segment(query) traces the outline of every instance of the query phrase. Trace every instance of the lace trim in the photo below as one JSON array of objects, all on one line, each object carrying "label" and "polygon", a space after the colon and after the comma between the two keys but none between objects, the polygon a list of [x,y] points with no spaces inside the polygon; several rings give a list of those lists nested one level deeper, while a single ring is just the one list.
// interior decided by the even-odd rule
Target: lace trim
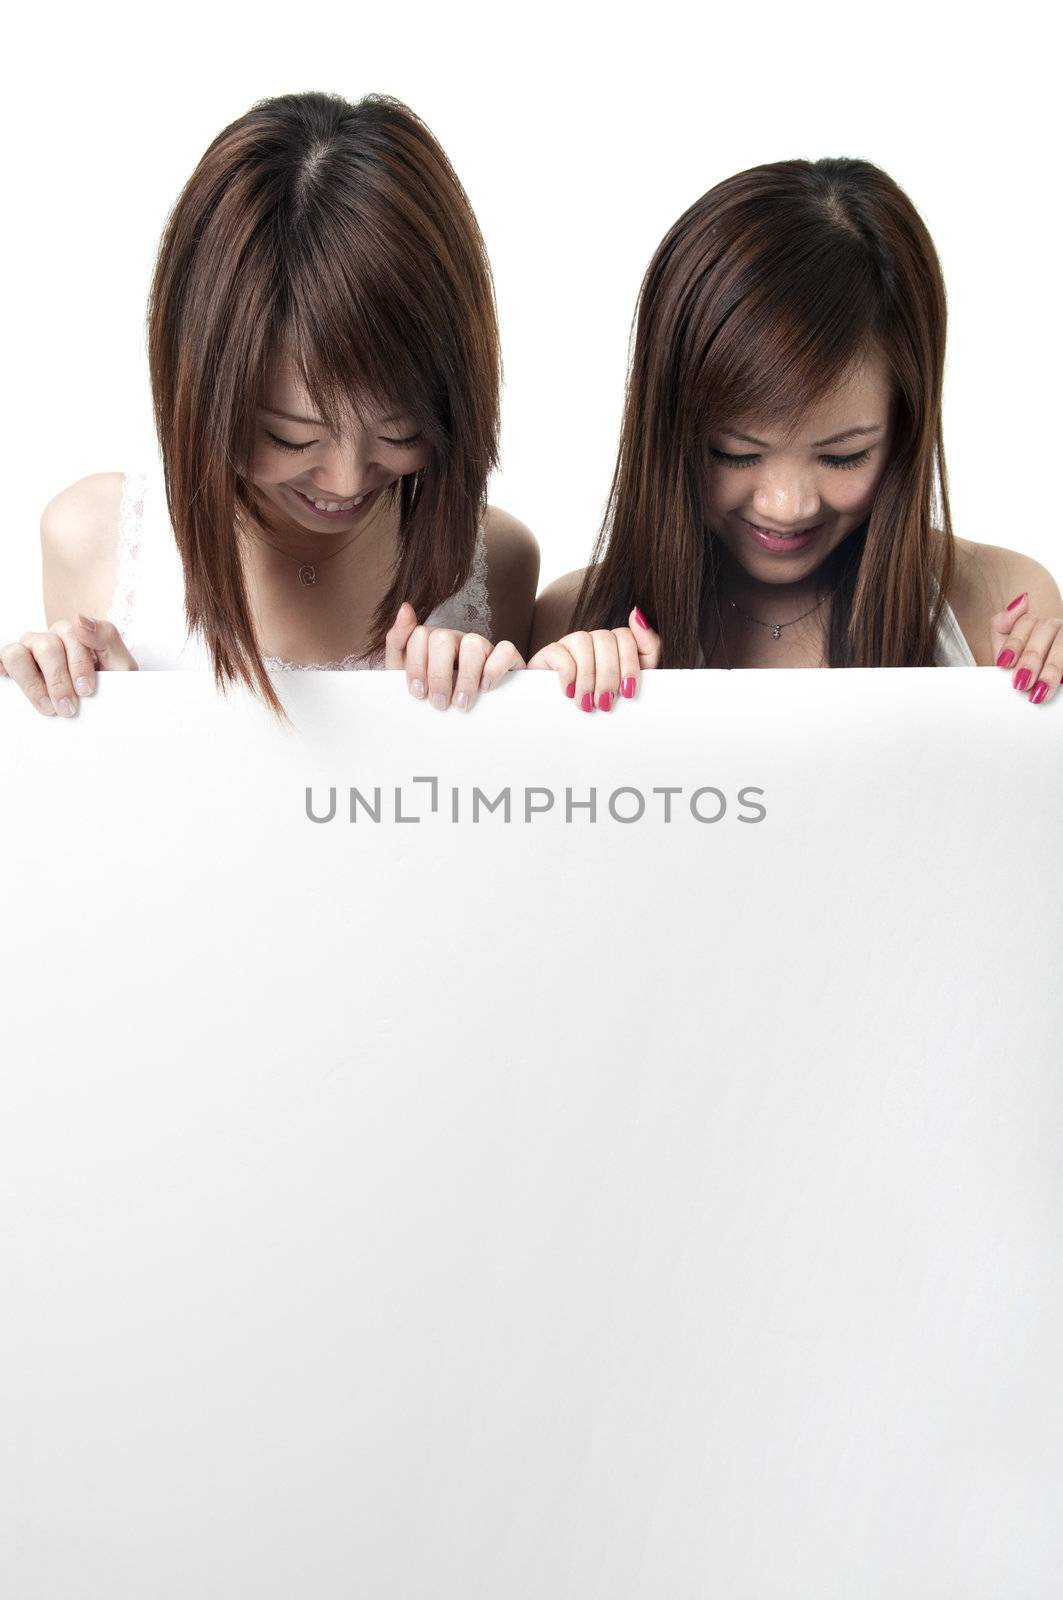
[{"label": "lace trim", "polygon": [[109,616],[124,641],[128,644],[136,600],[136,584],[138,565],[143,539],[145,498],[147,486],[147,475],[143,473],[124,474],[119,509],[119,531],[116,585]]},{"label": "lace trim", "polygon": [[487,579],[487,561],[486,542],[483,523],[478,526],[471,573],[466,585],[459,592],[463,599],[466,616],[470,624],[465,631],[479,632],[490,639],[491,615]]},{"label": "lace trim", "polygon": [[267,655],[262,657],[264,666],[268,669],[293,672],[301,671],[372,670],[374,665],[370,658],[352,654],[338,661],[298,663]]}]

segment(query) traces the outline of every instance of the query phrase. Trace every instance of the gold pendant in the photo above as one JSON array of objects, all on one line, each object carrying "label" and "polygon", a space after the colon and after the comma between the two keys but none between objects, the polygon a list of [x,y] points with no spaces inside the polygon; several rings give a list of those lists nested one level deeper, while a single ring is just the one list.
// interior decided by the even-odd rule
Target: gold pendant
[{"label": "gold pendant", "polygon": [[314,565],[310,564],[303,564],[299,570],[299,576],[301,583],[305,586],[313,586],[316,582],[316,569]]}]

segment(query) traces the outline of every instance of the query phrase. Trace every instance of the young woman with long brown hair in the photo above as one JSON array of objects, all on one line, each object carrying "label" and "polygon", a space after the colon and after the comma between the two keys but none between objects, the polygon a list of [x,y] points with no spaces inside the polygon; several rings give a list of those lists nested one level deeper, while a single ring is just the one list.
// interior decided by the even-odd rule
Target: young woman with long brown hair
[{"label": "young woman with long brown hair", "polygon": [[411,692],[438,706],[470,707],[479,692],[524,660],[538,574],[538,546],[522,523],[485,503],[488,475],[497,458],[501,367],[492,279],[484,245],[467,197],[437,141],[407,106],[379,95],[352,104],[333,94],[308,93],[263,100],[215,137],[177,201],[161,240],[148,305],[148,352],[161,466],[146,473],[102,473],[81,480],[52,499],[41,518],[47,632],[26,634],[0,652],[0,665],[44,714],[74,714],[80,695],[93,693],[96,670],[212,666],[219,687],[240,680],[284,715],[266,669],[383,666],[405,668]]},{"label": "young woman with long brown hair", "polygon": [[619,451],[607,512],[588,566],[553,582],[537,601],[529,667],[557,669],[566,692],[588,711],[634,695],[641,669],[659,667],[1000,665],[1036,705],[1055,695],[1063,672],[1063,598],[1044,566],[1012,550],[955,538],[950,515],[941,418],[946,322],[945,291],[934,245],[914,206],[889,175],[864,160],[785,161],[753,168],[718,184],[682,215],[659,245],[643,280]]}]

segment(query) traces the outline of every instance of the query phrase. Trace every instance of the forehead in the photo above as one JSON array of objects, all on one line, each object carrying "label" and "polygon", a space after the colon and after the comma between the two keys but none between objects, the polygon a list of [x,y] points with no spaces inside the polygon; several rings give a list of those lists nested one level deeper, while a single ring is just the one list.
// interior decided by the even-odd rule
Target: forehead
[{"label": "forehead", "polygon": [[876,353],[863,359],[835,384],[811,407],[782,424],[770,424],[749,414],[731,420],[729,426],[766,441],[801,444],[825,438],[858,425],[884,424],[888,421],[892,387],[890,372],[884,358]]},{"label": "forehead", "polygon": [[268,409],[309,416],[315,415],[314,405],[300,377],[296,366],[288,356],[281,355],[274,358],[269,364],[262,402]]}]

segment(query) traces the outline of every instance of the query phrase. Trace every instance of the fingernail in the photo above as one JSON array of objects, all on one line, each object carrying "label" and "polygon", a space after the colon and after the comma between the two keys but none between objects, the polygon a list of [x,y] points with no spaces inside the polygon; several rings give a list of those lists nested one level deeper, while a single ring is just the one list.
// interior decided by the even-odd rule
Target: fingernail
[{"label": "fingernail", "polygon": [[[464,710],[468,708],[468,697],[465,692],[458,690],[454,696],[453,703],[456,708]],[[438,698],[442,699],[442,695]]]},{"label": "fingernail", "polygon": [[565,688],[565,695],[570,698],[574,698],[576,685],[573,679]]},{"label": "fingernail", "polygon": [[447,698],[441,691],[435,691],[431,697],[431,703],[435,709],[445,710],[447,705]]},{"label": "fingernail", "polygon": [[479,687],[481,693],[486,693],[492,688],[492,680],[484,675],[481,680]]},{"label": "fingernail", "polygon": [[58,703],[58,709],[61,715],[72,718],[75,714],[75,707],[72,701],[69,697],[62,697]]},{"label": "fingernail", "polygon": [[649,624],[641,609],[636,606],[635,609],[635,613],[636,619],[641,627],[647,629],[649,628]]},{"label": "fingernail", "polygon": [[1006,609],[1009,611],[1016,608],[1026,596],[1027,592],[1024,591],[1009,603]]},{"label": "fingernail", "polygon": [[623,680],[621,691],[622,695],[627,698],[631,698],[635,695],[636,680],[632,675]]},{"label": "fingernail", "polygon": [[1038,680],[1029,696],[1032,703],[1037,704],[1041,702],[1047,694],[1050,686],[1043,680]]},{"label": "fingernail", "polygon": [[1013,686],[1020,691],[1025,691],[1029,686],[1032,676],[1030,669],[1022,668],[1013,676]]},{"label": "fingernail", "polygon": [[425,697],[426,691],[425,685],[423,681],[419,679],[413,679],[410,684],[410,691],[415,697],[420,698]]},{"label": "fingernail", "polygon": [[51,716],[55,716],[55,709],[49,698],[45,696],[38,701],[38,708],[44,715]]},{"label": "fingernail", "polygon": [[78,677],[75,681],[75,688],[80,696],[91,696],[94,692],[94,687],[91,681],[86,677]]},{"label": "fingernail", "polygon": [[1007,648],[1002,650],[998,656],[996,663],[997,666],[1003,668],[1010,666],[1015,659],[1015,654],[1013,650]]},{"label": "fingernail", "polygon": [[604,691],[599,695],[598,704],[599,709],[605,711],[609,711],[613,702],[613,694],[609,691]]},{"label": "fingernail", "polygon": [[593,711],[594,707],[593,698],[591,692],[586,692],[581,699],[581,709],[587,712]]},{"label": "fingernail", "polygon": [[78,612],[78,620],[81,625],[87,629],[94,632],[98,630],[95,620]]}]

